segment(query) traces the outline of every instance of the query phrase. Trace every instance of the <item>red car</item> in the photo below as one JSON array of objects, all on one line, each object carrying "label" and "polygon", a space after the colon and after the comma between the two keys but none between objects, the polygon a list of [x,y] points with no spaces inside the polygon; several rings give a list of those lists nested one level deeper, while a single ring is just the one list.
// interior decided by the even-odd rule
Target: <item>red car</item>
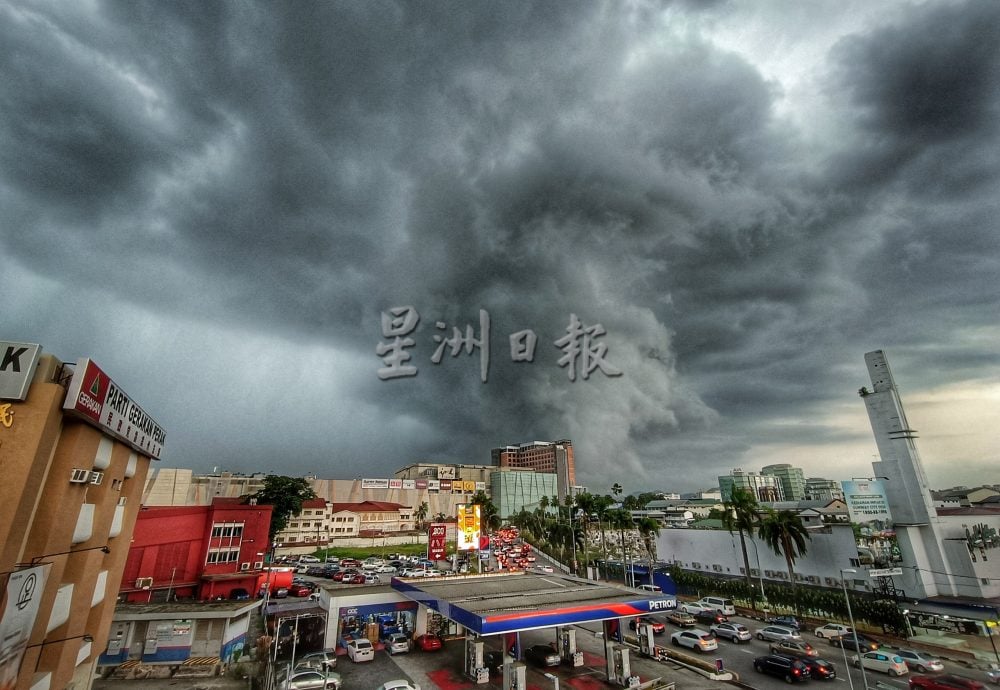
[{"label": "red car", "polygon": [[641,616],[633,619],[629,622],[630,629],[637,630],[639,623],[650,626],[654,634],[658,635],[663,633],[665,630],[665,625],[661,622],[645,616]]},{"label": "red car", "polygon": [[414,642],[417,647],[423,651],[433,651],[440,650],[442,646],[441,638],[435,635],[425,634],[414,638]]},{"label": "red car", "polygon": [[343,578],[342,582],[350,584],[365,584],[365,576],[359,573],[359,574],[350,575]]},{"label": "red car", "polygon": [[306,597],[314,591],[311,586],[300,584],[293,584],[288,591],[289,595],[295,597]]},{"label": "red car", "polygon": [[930,676],[922,675],[912,676],[909,680],[909,687],[913,690],[984,690],[985,685],[978,681],[968,678],[951,674],[940,674],[942,675]]}]

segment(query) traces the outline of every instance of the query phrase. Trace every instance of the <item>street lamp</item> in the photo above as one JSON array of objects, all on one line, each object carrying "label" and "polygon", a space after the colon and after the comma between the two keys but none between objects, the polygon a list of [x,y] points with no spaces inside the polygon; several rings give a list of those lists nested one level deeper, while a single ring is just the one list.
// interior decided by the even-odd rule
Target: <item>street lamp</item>
[{"label": "street lamp", "polygon": [[111,554],[111,549],[106,545],[98,546],[79,549],[75,549],[32,557],[30,564],[35,565],[44,559],[57,556],[96,550],[100,550],[105,554]]},{"label": "street lamp", "polygon": [[[859,666],[861,670],[862,678],[865,690],[868,690],[867,679],[856,628],[852,613],[848,591],[846,585],[846,574],[857,574],[857,569],[840,569],[841,578],[849,620],[855,644],[855,649],[858,655]],[[850,672],[848,668],[848,676],[850,679]],[[845,650],[845,665],[846,663],[846,652]]]}]

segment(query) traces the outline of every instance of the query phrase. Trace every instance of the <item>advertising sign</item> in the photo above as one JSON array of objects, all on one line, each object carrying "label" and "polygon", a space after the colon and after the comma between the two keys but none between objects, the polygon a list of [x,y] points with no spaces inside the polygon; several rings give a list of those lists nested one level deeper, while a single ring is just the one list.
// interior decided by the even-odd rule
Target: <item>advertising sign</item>
[{"label": "advertising sign", "polygon": [[418,479],[414,480],[415,488],[418,489],[428,489],[428,480],[424,479]]},{"label": "advertising sign", "polygon": [[411,490],[417,488],[415,480],[402,480],[402,489],[407,490]]},{"label": "advertising sign", "polygon": [[427,480],[427,490],[438,491],[440,487],[439,480]]},{"label": "advertising sign", "polygon": [[437,478],[440,480],[445,479],[454,480],[456,477],[456,468],[452,466],[439,466],[437,472]]},{"label": "advertising sign", "polygon": [[440,491],[452,491],[452,480],[440,480],[439,485]]},{"label": "advertising sign", "polygon": [[23,401],[26,397],[42,349],[40,345],[36,344],[0,341],[0,399]]},{"label": "advertising sign", "polygon": [[362,489],[385,489],[389,488],[389,479],[380,479],[362,478]]},{"label": "advertising sign", "polygon": [[390,479],[388,484],[388,488],[393,489],[399,489],[403,488],[403,481],[399,479]]},{"label": "advertising sign", "polygon": [[880,480],[853,480],[851,481],[843,481],[842,485],[851,521],[861,524],[877,521],[890,521],[891,517],[884,486]]},{"label": "advertising sign", "polygon": [[485,491],[486,489],[486,483],[484,482],[474,482],[474,485],[475,491]]},{"label": "advertising sign", "polygon": [[457,538],[457,550],[462,551],[476,550],[479,546],[481,534],[481,506],[477,504],[462,504],[458,507]]},{"label": "advertising sign", "polygon": [[7,580],[2,603],[2,619],[0,619],[0,688],[12,688],[17,685],[19,669],[30,634],[34,626],[50,565],[47,564],[11,572]]},{"label": "advertising sign", "polygon": [[134,402],[95,364],[88,358],[83,358],[78,361],[69,385],[63,409],[74,416],[97,427],[125,443],[138,452],[155,459],[159,459],[165,439],[165,431]]},{"label": "advertising sign", "polygon": [[431,523],[428,532],[428,559],[432,561],[439,561],[446,559],[446,541],[447,527],[446,523]]},{"label": "advertising sign", "polygon": [[464,491],[467,493],[474,493],[476,489],[476,483],[473,481],[464,481]]}]

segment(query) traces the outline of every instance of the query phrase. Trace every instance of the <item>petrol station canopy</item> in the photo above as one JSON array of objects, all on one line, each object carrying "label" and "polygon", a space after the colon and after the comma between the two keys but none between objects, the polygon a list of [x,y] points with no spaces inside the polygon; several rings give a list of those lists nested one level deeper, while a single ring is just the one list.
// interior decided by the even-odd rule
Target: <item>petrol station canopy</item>
[{"label": "petrol station canopy", "polygon": [[515,572],[433,578],[392,578],[391,585],[394,590],[481,635],[499,634],[548,627],[643,615],[676,608],[676,598],[672,595],[655,592],[641,592],[611,583],[583,579],[568,575]]}]

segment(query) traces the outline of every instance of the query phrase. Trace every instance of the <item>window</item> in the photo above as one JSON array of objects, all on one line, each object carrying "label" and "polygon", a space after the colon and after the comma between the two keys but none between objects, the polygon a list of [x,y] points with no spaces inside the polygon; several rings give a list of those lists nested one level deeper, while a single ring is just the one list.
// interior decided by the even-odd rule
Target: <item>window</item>
[{"label": "window", "polygon": [[227,563],[239,561],[239,549],[210,549],[208,553],[207,563]]},{"label": "window", "polygon": [[216,523],[213,524],[211,536],[214,538],[242,538],[243,523]]}]

